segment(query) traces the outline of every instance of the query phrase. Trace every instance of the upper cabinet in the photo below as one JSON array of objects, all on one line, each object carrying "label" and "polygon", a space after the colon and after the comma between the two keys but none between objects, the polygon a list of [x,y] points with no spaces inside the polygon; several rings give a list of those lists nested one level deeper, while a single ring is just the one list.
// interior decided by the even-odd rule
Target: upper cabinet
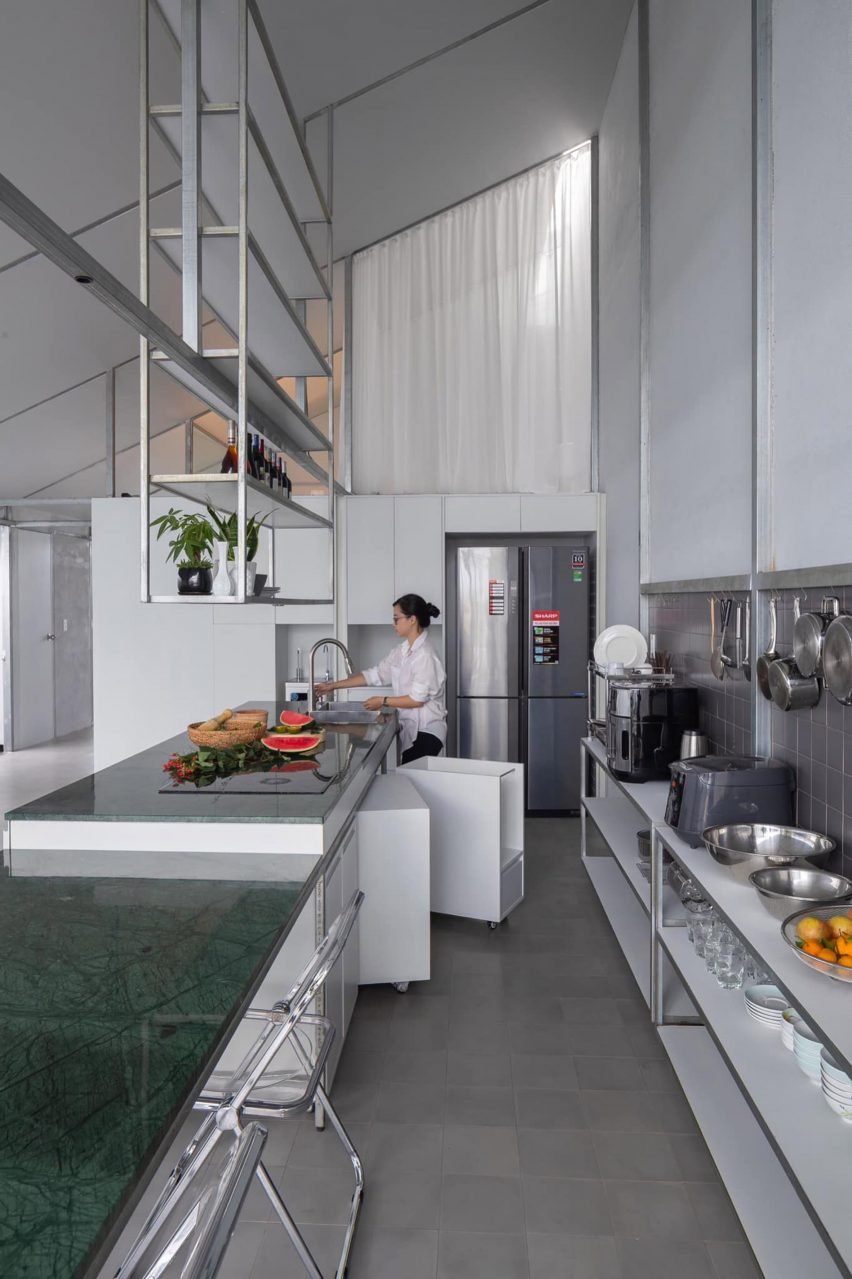
[{"label": "upper cabinet", "polygon": [[543,495],[521,494],[520,499],[520,528],[522,532],[557,534],[595,531],[597,524],[597,494],[553,494]]},{"label": "upper cabinet", "polygon": [[395,562],[394,573],[394,599],[406,593],[418,593],[428,602],[432,602],[443,612],[444,547],[442,498],[438,496],[404,496],[394,498],[394,514],[395,518],[394,541]]},{"label": "upper cabinet", "polygon": [[438,496],[354,496],[346,498],[345,543],[346,548],[347,620],[349,625],[379,625],[389,623],[394,599],[405,593],[418,593],[443,611],[443,565],[444,551],[442,498]]},{"label": "upper cabinet", "polygon": [[447,496],[445,500],[445,523],[447,533],[473,533],[477,534],[500,533],[517,533],[521,531],[521,497],[517,494],[481,495]]}]

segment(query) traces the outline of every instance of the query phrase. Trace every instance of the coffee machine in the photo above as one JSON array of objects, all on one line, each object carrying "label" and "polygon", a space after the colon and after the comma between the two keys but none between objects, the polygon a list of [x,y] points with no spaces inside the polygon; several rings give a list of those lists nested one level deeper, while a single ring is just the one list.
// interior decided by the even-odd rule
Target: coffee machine
[{"label": "coffee machine", "polygon": [[682,733],[698,724],[697,689],[671,683],[663,684],[652,678],[609,679],[606,731],[607,763],[615,778],[629,782],[668,779],[668,764],[678,758]]}]

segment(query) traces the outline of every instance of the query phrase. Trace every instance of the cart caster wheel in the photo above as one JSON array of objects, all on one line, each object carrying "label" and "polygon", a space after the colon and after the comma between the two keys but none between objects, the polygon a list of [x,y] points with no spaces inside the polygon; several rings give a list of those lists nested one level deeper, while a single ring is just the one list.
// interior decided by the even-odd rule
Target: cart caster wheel
[{"label": "cart caster wheel", "polygon": [[409,981],[404,981],[402,982],[395,982],[391,983],[395,989],[398,993],[403,994],[407,992],[409,987]]},{"label": "cart caster wheel", "polygon": [[497,921],[489,921],[488,926],[489,930],[495,930],[498,928],[499,924]]}]

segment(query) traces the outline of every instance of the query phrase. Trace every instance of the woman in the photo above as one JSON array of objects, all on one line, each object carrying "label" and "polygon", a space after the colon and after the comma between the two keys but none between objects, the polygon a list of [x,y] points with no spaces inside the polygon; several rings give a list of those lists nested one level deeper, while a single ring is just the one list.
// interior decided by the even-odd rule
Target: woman
[{"label": "woman", "polygon": [[436,756],[443,750],[446,740],[446,676],[443,666],[426,633],[432,619],[440,616],[439,609],[416,594],[405,594],[393,603],[393,626],[402,642],[374,667],[343,680],[317,683],[314,688],[320,696],[341,688],[392,685],[392,696],[373,696],[365,700],[364,708],[378,711],[386,706],[398,709],[401,730],[402,764],[427,756]]}]

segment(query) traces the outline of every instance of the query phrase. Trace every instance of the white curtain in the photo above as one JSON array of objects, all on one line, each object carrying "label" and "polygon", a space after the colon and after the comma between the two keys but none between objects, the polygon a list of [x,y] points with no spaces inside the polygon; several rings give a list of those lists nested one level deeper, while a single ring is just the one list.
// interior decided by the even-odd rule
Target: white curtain
[{"label": "white curtain", "polygon": [[356,492],[581,492],[590,489],[591,386],[591,152],[585,145],[356,255],[353,264],[353,486]]}]

